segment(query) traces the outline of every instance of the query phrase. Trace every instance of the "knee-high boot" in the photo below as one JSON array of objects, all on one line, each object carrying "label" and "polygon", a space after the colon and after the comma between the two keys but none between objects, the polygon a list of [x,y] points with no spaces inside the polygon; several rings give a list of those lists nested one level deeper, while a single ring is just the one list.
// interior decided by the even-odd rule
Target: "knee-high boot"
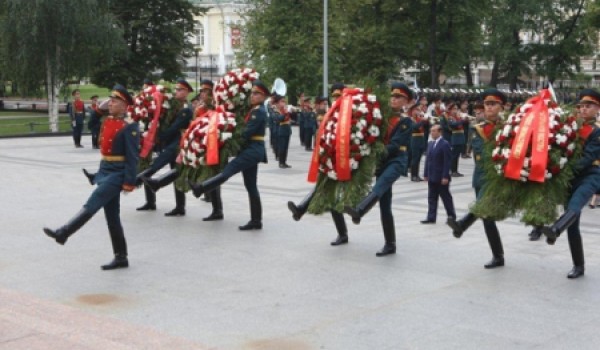
[{"label": "knee-high boot", "polygon": [[192,190],[193,194],[198,199],[202,194],[207,193],[224,183],[228,179],[224,175],[220,173],[200,183],[195,184],[188,180],[189,185]]},{"label": "knee-high boot", "polygon": [[84,167],[82,170],[84,174],[84,175],[88,180],[89,184],[93,186],[95,183],[95,177],[96,173],[89,173]]},{"label": "knee-high boot", "polygon": [[129,266],[127,256],[127,246],[122,226],[120,225],[109,225],[109,231],[113,248],[114,255],[114,259],[109,263],[101,266],[102,270],[111,270],[119,268],[126,268]]},{"label": "knee-high boot", "polygon": [[542,229],[542,231],[547,238],[547,243],[551,245],[554,244],[557,238],[561,233],[575,222],[578,218],[579,214],[571,210],[567,210],[551,227],[545,226]]},{"label": "knee-high boot", "polygon": [[568,237],[568,241],[572,257],[573,265],[574,265],[572,269],[568,274],[567,277],[571,279],[577,278],[584,275],[584,254],[582,240],[580,233],[573,233],[569,232]]},{"label": "knee-high boot", "polygon": [[393,216],[389,215],[385,215],[387,216],[381,218],[383,230],[385,241],[384,247],[380,251],[375,254],[379,257],[383,256],[396,253],[396,241],[395,228]]},{"label": "knee-high boot", "polygon": [[262,207],[261,203],[260,196],[249,196],[251,219],[246,225],[239,226],[239,230],[247,230],[262,229]]},{"label": "knee-high boot", "polygon": [[460,238],[465,231],[477,220],[477,217],[473,214],[469,212],[464,217],[457,221],[454,217],[449,217],[447,223],[453,230],[453,234],[456,238]]},{"label": "knee-high boot", "polygon": [[172,169],[156,178],[154,178],[143,176],[141,177],[142,181],[154,192],[156,192],[162,188],[175,181],[179,176],[177,169]]},{"label": "knee-high boot", "polygon": [[358,204],[356,208],[349,207],[345,207],[344,211],[352,217],[352,221],[356,224],[360,224],[361,218],[376,204],[379,199],[379,196],[373,192],[371,192]]},{"label": "knee-high boot", "polygon": [[176,205],[174,209],[172,211],[165,213],[165,216],[184,216],[185,214],[185,207],[186,201],[184,192],[180,191],[176,188],[174,188]]},{"label": "knee-high boot", "polygon": [[212,213],[207,217],[203,218],[203,221],[209,221],[222,220],[224,217],[223,212],[222,201],[220,191],[220,187],[216,187],[213,191],[209,193],[210,197],[210,200],[212,204]]},{"label": "knee-high boot", "polygon": [[141,211],[156,210],[156,196],[155,194],[150,187],[144,184],[144,186],[143,184],[146,202],[143,206],[137,208],[136,210]]},{"label": "knee-high boot", "polygon": [[68,238],[83,226],[83,225],[95,214],[88,210],[84,207],[70,220],[63,226],[56,230],[54,230],[45,227],[43,230],[47,236],[55,239],[58,244],[64,245]]},{"label": "knee-high boot", "polygon": [[491,249],[493,254],[492,260],[484,265],[485,268],[489,269],[501,266],[504,266],[504,253],[502,244],[500,236],[495,221],[489,220],[484,219],[483,222],[486,235]]},{"label": "knee-high boot", "polygon": [[332,241],[331,245],[335,246],[348,243],[347,227],[342,213],[335,211],[331,211],[332,218],[334,222],[338,236],[337,236],[336,240]]},{"label": "knee-high boot", "polygon": [[294,221],[299,221],[306,212],[309,206],[310,202],[314,196],[316,190],[314,187],[301,202],[297,205],[291,201],[288,201],[287,206],[288,204],[288,209],[292,212]]}]

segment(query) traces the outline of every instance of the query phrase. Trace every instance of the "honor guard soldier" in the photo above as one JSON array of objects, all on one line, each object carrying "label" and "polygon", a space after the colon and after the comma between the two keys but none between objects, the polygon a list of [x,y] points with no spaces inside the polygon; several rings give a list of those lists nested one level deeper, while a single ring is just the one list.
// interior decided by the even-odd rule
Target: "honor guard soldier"
[{"label": "honor guard soldier", "polygon": [[296,124],[298,125],[299,137],[301,146],[304,146],[305,138],[304,130],[305,130],[304,126],[305,116],[305,99],[304,94],[303,92],[299,94],[298,99],[298,110],[295,112],[296,116]]},{"label": "honor guard soldier", "polygon": [[346,207],[345,212],[349,214],[355,224],[359,224],[362,217],[379,201],[381,219],[385,241],[384,247],[375,255],[379,257],[396,253],[396,243],[394,219],[391,208],[392,194],[392,185],[401,176],[406,176],[408,171],[408,147],[410,143],[413,123],[410,117],[402,114],[403,108],[413,100],[412,90],[406,85],[402,83],[393,83],[391,87],[391,100],[392,116],[388,121],[388,129],[384,140],[386,151],[386,155],[376,172],[376,181],[370,193],[354,208]]},{"label": "honor guard soldier", "polygon": [[452,177],[461,177],[465,175],[458,172],[458,168],[459,160],[465,148],[465,142],[464,121],[460,114],[458,105],[454,103],[450,103],[447,110],[448,116],[448,126],[451,131],[451,136],[450,143],[452,151],[451,174]]},{"label": "honor guard soldier", "polygon": [[409,107],[408,114],[413,121],[411,129],[411,140],[410,144],[411,160],[410,168],[411,174],[411,181],[415,182],[419,182],[423,180],[419,175],[420,164],[422,156],[426,149],[427,144],[427,140],[425,137],[425,130],[429,123],[427,119],[424,117],[418,104]]},{"label": "honor guard soldier", "polygon": [[247,230],[262,229],[262,208],[260,196],[257,186],[257,182],[258,164],[262,162],[266,164],[267,160],[264,138],[267,120],[266,110],[264,104],[269,92],[265,85],[257,79],[253,84],[251,95],[251,103],[253,107],[246,117],[246,124],[242,132],[242,137],[245,142],[239,154],[230,162],[225,167],[221,173],[198,184],[189,183],[195,197],[199,197],[204,193],[210,192],[225,182],[231,177],[237,173],[242,172],[245,187],[248,193],[250,206],[251,220],[246,224],[238,227],[241,230]]},{"label": "honor guard soldier", "polygon": [[[497,123],[501,122],[500,117],[506,97],[501,91],[492,88],[484,91],[481,96],[484,106],[485,121],[474,126],[475,131],[472,143],[475,165],[472,179],[472,183],[477,199],[483,194],[485,182],[485,162],[491,161],[483,155],[485,145],[490,142],[495,142],[493,135]],[[487,219],[482,219],[486,235],[493,254],[492,260],[483,266],[487,269],[504,266],[504,254],[501,239],[495,221]],[[453,218],[448,218],[448,225],[453,229],[453,233],[456,238],[460,238],[465,231],[477,220],[476,216],[470,212],[457,221]]]},{"label": "honor guard soldier", "polygon": [[[158,133],[158,137],[162,146],[162,149],[158,157],[153,161],[151,166],[143,174],[145,183],[152,187],[146,180],[153,174],[157,172],[169,163],[171,169],[175,169],[176,165],[176,159],[178,155],[180,141],[182,134],[188,127],[193,115],[193,113],[187,100],[188,95],[193,92],[193,88],[183,78],[176,81],[174,98],[181,103],[181,108],[177,111],[174,119],[168,127]],[[174,187],[176,205],[174,209],[169,212],[165,213],[165,216],[185,216],[185,193]],[[178,172],[173,172],[176,179]],[[143,207],[137,210],[144,210]]]},{"label": "honor guard soldier", "polygon": [[97,186],[81,210],[68,222],[63,226],[55,230],[48,228],[44,228],[44,232],[58,243],[62,245],[94,215],[99,209],[103,207],[112,243],[114,254],[114,260],[106,265],[101,266],[103,270],[109,270],[128,267],[127,247],[123,229],[120,219],[120,191],[130,192],[134,190],[136,183],[136,173],[139,154],[140,138],[138,124],[126,116],[127,106],[133,104],[133,99],[122,85],[116,85],[112,92],[109,104],[109,115],[103,124],[100,140],[102,158],[99,170],[93,178]]},{"label": "honor guard soldier", "polygon": [[70,112],[71,124],[72,122],[73,136],[74,144],[76,148],[84,148],[81,144],[81,138],[83,130],[85,118],[85,107],[84,103],[81,98],[80,90],[77,89],[72,92],[73,99],[74,98]]},{"label": "honor guard soldier", "polygon": [[[336,239],[330,243],[333,247],[349,243],[348,242],[348,232],[346,223],[343,214],[335,210],[331,210],[331,214],[337,233]],[[314,195],[316,190],[316,185],[307,196],[297,205],[291,201],[288,201],[288,209],[292,212],[294,221],[299,221],[306,212]],[[323,96],[315,98],[316,103],[317,123],[320,125],[323,120],[328,108],[328,98]],[[331,94],[334,101],[341,96],[345,85],[341,83],[334,83],[331,88]],[[316,140],[315,142],[320,142],[320,140]]]},{"label": "honor guard soldier", "polygon": [[92,149],[99,149],[99,145],[98,140],[100,129],[101,124],[101,120],[103,113],[98,106],[98,96],[94,94],[91,98],[92,103],[88,109],[89,114],[88,129],[90,130],[92,139]]},{"label": "honor guard soldier", "polygon": [[580,221],[581,211],[591,197],[600,190],[600,124],[596,121],[600,111],[600,93],[592,89],[585,89],[580,92],[579,111],[579,117],[584,121],[579,133],[583,143],[583,153],[575,166],[576,175],[572,182],[568,203],[564,214],[551,226],[542,228],[543,233],[547,236],[547,244],[553,244],[558,236],[566,229],[568,233],[568,241],[574,266],[566,277],[573,279],[584,275],[584,253],[580,230]]},{"label": "honor guard soldier", "polygon": [[[310,105],[310,98],[305,98],[303,105],[304,112],[303,116],[304,138],[304,145],[306,151],[313,151],[313,139],[317,129],[317,117],[316,113],[312,109]],[[317,100],[319,98],[315,98],[315,105],[318,103]],[[327,100],[325,97],[325,103]]]},{"label": "honor guard soldier", "polygon": [[282,96],[276,96],[272,99],[275,104],[275,112],[274,119],[278,126],[277,136],[278,138],[277,145],[279,168],[285,169],[286,168],[291,168],[291,166],[287,164],[287,159],[290,139],[292,134],[291,125],[291,120],[289,112],[287,110],[286,99]]}]

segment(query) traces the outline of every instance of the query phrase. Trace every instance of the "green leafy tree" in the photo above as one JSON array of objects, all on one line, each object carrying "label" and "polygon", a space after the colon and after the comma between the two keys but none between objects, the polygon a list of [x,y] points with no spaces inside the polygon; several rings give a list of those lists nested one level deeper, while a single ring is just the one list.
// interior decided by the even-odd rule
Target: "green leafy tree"
[{"label": "green leafy tree", "polygon": [[143,79],[155,73],[155,78],[161,78],[167,80],[174,80],[182,74],[182,61],[194,54],[191,38],[194,30],[194,17],[208,10],[199,7],[186,0],[136,0],[118,1],[109,1],[111,13],[116,17],[118,25],[122,30],[123,38],[127,48],[127,54],[99,67],[94,72],[92,76],[92,82],[101,86],[111,87],[116,81],[126,85],[130,88],[137,88],[142,85]]},{"label": "green leafy tree", "polygon": [[53,132],[58,131],[58,97],[60,88],[67,80],[86,76],[102,56],[104,60],[110,60],[122,45],[119,30],[115,27],[111,16],[97,0],[32,0],[28,1],[12,0],[1,0],[0,5],[0,13],[8,14],[1,23],[0,32],[3,38],[2,53],[4,68],[10,72],[10,79],[16,81],[22,93],[36,92],[41,84],[45,83],[48,97],[50,128]]}]

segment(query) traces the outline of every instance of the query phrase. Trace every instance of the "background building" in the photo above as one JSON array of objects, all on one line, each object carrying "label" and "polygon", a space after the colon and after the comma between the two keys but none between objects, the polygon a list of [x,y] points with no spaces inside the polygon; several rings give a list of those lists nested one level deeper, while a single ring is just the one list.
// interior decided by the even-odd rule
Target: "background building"
[{"label": "background building", "polygon": [[241,43],[241,34],[242,18],[240,14],[248,4],[242,0],[189,0],[193,3],[209,9],[207,13],[197,17],[197,26],[192,40],[196,50],[196,56],[192,57],[186,61],[186,73],[190,81],[198,81],[202,79],[208,79],[215,80],[221,76],[229,69],[235,66],[235,54]]}]

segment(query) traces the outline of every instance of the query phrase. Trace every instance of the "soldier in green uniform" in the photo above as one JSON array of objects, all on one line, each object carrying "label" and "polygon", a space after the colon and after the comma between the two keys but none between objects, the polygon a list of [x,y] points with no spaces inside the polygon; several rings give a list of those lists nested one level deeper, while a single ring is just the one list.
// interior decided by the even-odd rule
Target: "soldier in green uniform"
[{"label": "soldier in green uniform", "polygon": [[428,119],[424,117],[424,116],[418,103],[410,107],[408,111],[408,115],[413,121],[411,129],[411,139],[409,148],[411,153],[410,161],[411,177],[411,181],[416,182],[424,181],[419,175],[421,158],[426,149],[427,144],[427,140],[425,136],[425,132],[429,125]]},{"label": "soldier in green uniform", "polygon": [[[317,129],[317,115],[312,109],[310,105],[310,98],[306,98],[303,105],[303,117],[304,139],[304,145],[306,151],[313,151],[313,139]],[[318,104],[317,99],[319,98],[315,98],[315,104]]]},{"label": "soldier in green uniform", "polygon": [[400,176],[406,176],[408,171],[408,147],[411,141],[412,126],[413,120],[403,113],[405,106],[413,100],[413,93],[408,86],[402,83],[393,83],[391,87],[391,101],[392,115],[389,119],[387,135],[384,140],[386,151],[386,155],[376,171],[376,181],[370,193],[354,208],[346,207],[345,212],[351,216],[354,223],[359,224],[362,217],[379,201],[380,215],[385,242],[383,248],[375,255],[379,257],[396,253],[396,240],[394,220],[391,208],[392,196],[392,186]]},{"label": "soldier in green uniform", "polygon": [[547,236],[547,244],[553,244],[558,236],[567,228],[568,240],[574,266],[567,276],[570,280],[584,275],[584,254],[579,225],[582,209],[593,195],[600,190],[600,126],[596,121],[600,111],[600,93],[592,89],[581,90],[579,105],[580,111],[579,116],[583,121],[583,125],[580,131],[580,137],[584,142],[583,154],[575,166],[576,175],[572,182],[571,191],[565,213],[551,226],[542,228],[543,233]]},{"label": "soldier in green uniform", "polygon": [[[495,142],[493,136],[496,124],[500,122],[500,117],[506,97],[502,92],[496,89],[487,89],[481,95],[484,105],[485,121],[474,126],[475,131],[472,146],[474,154],[475,166],[472,179],[472,183],[477,199],[481,196],[485,190],[485,177],[484,162],[491,161],[484,156],[483,152],[486,143],[491,142]],[[493,256],[492,260],[483,266],[487,269],[504,266],[504,252],[498,229],[495,221],[487,219],[482,219],[485,231]],[[448,225],[453,229],[453,233],[456,238],[460,238],[465,231],[478,219],[473,213],[469,213],[461,219],[457,221],[453,218],[448,218]]]},{"label": "soldier in green uniform", "polygon": [[466,141],[464,134],[464,122],[459,113],[459,106],[451,102],[448,107],[448,126],[452,132],[451,137],[450,144],[452,148],[451,177],[461,177],[464,175],[458,172],[458,165],[460,157],[464,150]]}]

